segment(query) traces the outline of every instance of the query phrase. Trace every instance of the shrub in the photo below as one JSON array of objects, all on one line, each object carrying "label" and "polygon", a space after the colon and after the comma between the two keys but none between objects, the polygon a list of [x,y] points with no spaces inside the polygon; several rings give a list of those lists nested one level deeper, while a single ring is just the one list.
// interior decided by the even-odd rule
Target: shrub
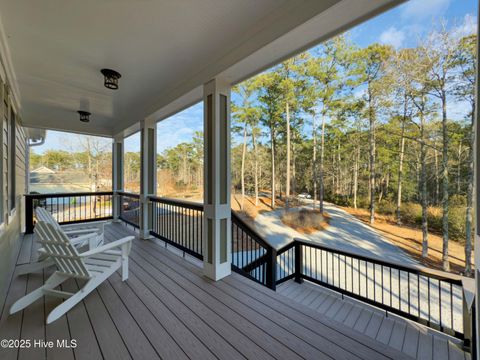
[{"label": "shrub", "polygon": [[349,197],[345,195],[335,194],[326,194],[325,200],[333,203],[340,206],[351,206],[354,204],[353,203],[349,198]]},{"label": "shrub", "polygon": [[441,209],[437,207],[429,207],[427,210],[427,218],[429,231],[430,230],[437,232],[441,232],[442,230],[442,213],[443,213]]},{"label": "shrub", "polygon": [[449,205],[452,207],[465,207],[466,205],[466,196],[464,195],[455,194],[455,195],[450,196],[449,201]]},{"label": "shrub", "polygon": [[377,210],[379,214],[390,215],[395,215],[396,213],[396,204],[392,203],[394,202],[387,201],[383,201],[379,203],[377,207]]},{"label": "shrub", "polygon": [[364,208],[368,209],[370,204],[369,200],[367,196],[361,196],[357,198],[357,206],[360,208]]},{"label": "shrub", "polygon": [[401,207],[400,211],[402,222],[414,224],[421,225],[422,219],[422,210],[420,205],[415,203],[404,203]]},{"label": "shrub", "polygon": [[459,241],[463,243],[465,240],[465,230],[466,232],[465,223],[465,206],[457,206],[455,207],[451,207],[449,213],[449,234],[452,239]]},{"label": "shrub", "polygon": [[314,210],[304,209],[298,210],[292,209],[283,213],[281,219],[283,223],[291,227],[300,232],[307,233],[311,233],[315,231],[324,229],[328,223],[328,215],[324,214],[323,216],[318,210]]}]

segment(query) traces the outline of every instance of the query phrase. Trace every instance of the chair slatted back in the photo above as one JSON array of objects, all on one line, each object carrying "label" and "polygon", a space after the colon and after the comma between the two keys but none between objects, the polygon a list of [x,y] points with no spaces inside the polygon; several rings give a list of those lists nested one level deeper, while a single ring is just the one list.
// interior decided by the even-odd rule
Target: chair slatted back
[{"label": "chair slatted back", "polygon": [[44,208],[38,206],[35,210],[35,214],[38,221],[43,221],[51,224],[56,227],[60,229],[61,227],[50,212]]},{"label": "chair slatted back", "polygon": [[49,222],[46,222],[39,220],[35,227],[35,234],[39,237],[38,241],[42,244],[46,252],[55,262],[59,270],[64,273],[77,277],[87,278],[91,277],[83,261],[79,256],[77,251],[63,231],[57,228]]}]

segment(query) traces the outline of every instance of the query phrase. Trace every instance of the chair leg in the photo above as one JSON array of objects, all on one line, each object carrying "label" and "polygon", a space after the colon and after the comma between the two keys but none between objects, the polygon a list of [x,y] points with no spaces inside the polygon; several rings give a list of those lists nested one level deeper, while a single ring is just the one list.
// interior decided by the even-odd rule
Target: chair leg
[{"label": "chair leg", "polygon": [[25,308],[37,300],[44,296],[44,290],[49,289],[53,289],[65,281],[69,277],[55,272],[48,278],[44,285],[24,296],[18,300],[11,306],[10,310],[10,314],[13,314]]},{"label": "chair leg", "polygon": [[121,260],[122,266],[122,281],[126,281],[128,278],[129,271],[128,268],[129,250],[130,250],[128,246],[122,246],[122,256]]},{"label": "chair leg", "polygon": [[46,323],[49,324],[56,320],[62,316],[72,308],[84,298],[100,284],[98,282],[94,285],[92,284],[92,280],[89,280],[83,288],[63,302],[52,310],[47,317]]},{"label": "chair leg", "polygon": [[94,290],[104,281],[116,271],[117,271],[120,266],[118,262],[102,274],[90,279],[79,291],[70,297],[51,311],[47,317],[46,323],[49,324],[61,317],[78,303],[82,300]]},{"label": "chair leg", "polygon": [[49,258],[44,259],[44,260],[32,263],[26,264],[19,266],[16,275],[18,276],[36,272],[43,269],[51,266],[54,265],[54,261],[50,258]]}]

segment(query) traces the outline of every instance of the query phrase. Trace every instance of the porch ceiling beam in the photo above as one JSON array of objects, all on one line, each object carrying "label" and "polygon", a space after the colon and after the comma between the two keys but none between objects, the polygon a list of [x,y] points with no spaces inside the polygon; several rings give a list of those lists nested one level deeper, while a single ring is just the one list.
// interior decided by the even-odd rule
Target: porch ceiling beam
[{"label": "porch ceiling beam", "polygon": [[113,128],[100,126],[90,123],[82,123],[78,118],[78,114],[76,114],[74,121],[65,121],[60,123],[52,118],[50,119],[44,119],[40,121],[36,119],[30,117],[22,118],[22,126],[29,127],[39,129],[60,131],[96,136],[111,137],[115,136],[111,129]]}]

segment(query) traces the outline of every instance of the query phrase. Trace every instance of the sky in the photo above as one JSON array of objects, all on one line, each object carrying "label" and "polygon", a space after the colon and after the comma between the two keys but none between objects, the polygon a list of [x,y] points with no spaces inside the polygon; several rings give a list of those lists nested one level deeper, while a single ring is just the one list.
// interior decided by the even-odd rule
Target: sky
[{"label": "sky", "polygon": [[[365,47],[372,43],[378,42],[391,45],[397,49],[415,46],[420,38],[428,33],[430,29],[442,19],[447,20],[447,26],[454,28],[458,35],[465,35],[475,31],[477,20],[477,0],[411,0],[350,30],[349,35],[350,39],[359,46]],[[195,131],[203,131],[203,104],[199,103],[158,123],[157,128],[157,150],[160,154],[166,149],[191,140]],[[67,136],[62,132],[48,131],[47,138],[45,145],[35,148],[35,152],[41,153],[49,149],[62,149],[69,150],[72,145],[67,142]],[[125,151],[139,151],[140,143],[139,133],[125,139]],[[460,103],[451,104],[451,114],[458,117],[462,116],[465,107]]]}]

